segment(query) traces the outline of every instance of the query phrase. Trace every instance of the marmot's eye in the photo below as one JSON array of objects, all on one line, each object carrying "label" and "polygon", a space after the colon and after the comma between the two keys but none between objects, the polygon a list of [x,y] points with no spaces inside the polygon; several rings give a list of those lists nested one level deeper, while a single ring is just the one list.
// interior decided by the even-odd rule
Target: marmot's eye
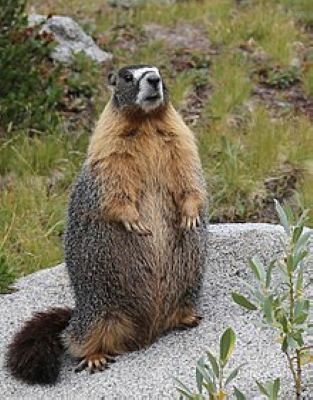
[{"label": "marmot's eye", "polygon": [[132,82],[133,78],[131,74],[127,74],[126,76],[125,74],[124,80],[127,82]]}]

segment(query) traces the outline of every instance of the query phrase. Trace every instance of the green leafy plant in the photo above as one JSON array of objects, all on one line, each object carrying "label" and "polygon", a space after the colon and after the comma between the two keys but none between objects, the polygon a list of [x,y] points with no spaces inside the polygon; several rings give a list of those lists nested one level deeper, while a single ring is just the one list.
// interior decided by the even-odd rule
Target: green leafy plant
[{"label": "green leafy plant", "polygon": [[[191,392],[181,381],[177,380],[179,385],[177,388],[180,394],[180,399],[203,400],[208,398],[210,400],[223,400],[228,398],[229,392],[229,387],[231,383],[237,376],[239,371],[243,364],[238,366],[231,371],[226,372],[226,368],[234,350],[236,339],[236,335],[232,328],[227,328],[222,335],[220,339],[219,358],[210,351],[207,351],[206,356],[199,359],[196,366],[196,379],[198,392],[196,393]],[[234,387],[234,394],[237,400],[246,399],[243,394],[238,388]]]},{"label": "green leafy plant", "polygon": [[0,0],[0,125],[3,129],[10,130],[20,128],[30,129],[34,131],[49,131],[59,123],[59,117],[55,111],[63,93],[62,87],[58,82],[61,67],[57,66],[50,61],[48,57],[55,44],[52,35],[40,32],[40,27],[29,27],[25,11],[27,0]]},{"label": "green leafy plant", "polygon": [[280,380],[281,379],[277,378],[273,381],[269,381],[263,384],[258,381],[256,381],[256,383],[259,389],[260,393],[261,393],[266,396],[269,400],[278,400],[279,396],[278,398],[280,387]]},{"label": "green leafy plant", "polygon": [[[304,272],[305,265],[304,260],[308,256],[307,243],[312,232],[305,229],[305,224],[307,217],[307,211],[296,221],[291,211],[286,212],[276,200],[275,202],[276,210],[286,235],[282,241],[283,253],[282,257],[271,261],[267,267],[255,256],[250,262],[250,267],[257,281],[256,287],[251,286],[245,282],[250,297],[237,293],[232,293],[233,300],[242,307],[250,311],[258,311],[262,319],[261,325],[265,328],[273,328],[278,334],[282,350],[288,361],[288,365],[292,374],[295,387],[296,398],[300,400],[302,389],[302,365],[312,361],[308,355],[310,347],[304,344],[304,335],[310,328],[308,319],[310,306],[310,300],[305,297]],[[277,383],[270,386],[258,385],[262,392],[276,393]],[[278,283],[272,279],[274,270],[278,271],[280,278]]]},{"label": "green leafy plant", "polygon": [[269,70],[266,77],[265,82],[267,85],[272,87],[281,89],[285,89],[293,85],[298,82],[299,82],[300,78],[300,72],[298,68],[294,67],[290,67],[286,68],[274,68]]}]

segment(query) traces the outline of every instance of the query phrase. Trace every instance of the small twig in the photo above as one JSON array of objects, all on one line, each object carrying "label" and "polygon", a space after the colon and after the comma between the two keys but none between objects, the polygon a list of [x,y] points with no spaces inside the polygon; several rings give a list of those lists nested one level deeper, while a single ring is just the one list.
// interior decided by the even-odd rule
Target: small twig
[{"label": "small twig", "polygon": [[300,348],[299,351],[300,352],[307,350],[313,349],[313,345],[309,345],[311,346],[305,346]]},{"label": "small twig", "polygon": [[295,386],[296,388],[297,382],[297,375],[295,370],[294,367],[292,360],[292,359],[287,351],[286,353],[285,351],[286,356],[288,360],[289,366],[289,368],[293,376],[293,378]]}]

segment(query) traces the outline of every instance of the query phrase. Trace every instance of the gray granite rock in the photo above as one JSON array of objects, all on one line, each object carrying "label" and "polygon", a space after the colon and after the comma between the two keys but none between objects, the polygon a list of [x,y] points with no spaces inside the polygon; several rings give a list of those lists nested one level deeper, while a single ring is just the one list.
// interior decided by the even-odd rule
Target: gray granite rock
[{"label": "gray granite rock", "polygon": [[175,0],[127,0],[108,0],[108,4],[113,7],[115,7],[130,8],[135,7],[149,3],[153,4],[153,3],[157,4],[156,3],[168,5],[173,4],[177,1]]},{"label": "gray granite rock", "polygon": [[44,16],[40,15],[29,15],[28,20],[30,26],[42,24],[41,31],[45,32],[52,33],[58,44],[50,56],[57,61],[63,63],[68,64],[73,61],[73,55],[82,52],[93,60],[99,63],[110,61],[112,58],[112,54],[104,51],[99,48],[90,36],[85,33],[79,25],[72,18],[64,16],[54,16],[48,19]]},{"label": "gray granite rock", "polygon": [[24,321],[30,317],[33,311],[43,310],[50,306],[72,305],[72,298],[68,285],[68,277],[63,265],[38,272],[18,281],[16,293],[0,296],[0,399],[69,399],[174,399],[178,397],[175,387],[174,377],[180,378],[188,387],[195,387],[195,362],[209,348],[216,351],[219,336],[227,326],[232,326],[237,334],[237,343],[234,355],[233,364],[247,363],[237,379],[236,384],[247,395],[247,399],[260,399],[254,383],[255,378],[263,381],[280,376],[282,380],[282,399],[289,400],[295,398],[291,393],[291,378],[286,365],[286,360],[282,355],[273,335],[270,331],[265,332],[256,327],[253,321],[254,316],[233,304],[230,295],[232,291],[241,290],[241,278],[250,279],[251,275],[247,267],[247,260],[257,253],[265,262],[280,253],[280,237],[283,233],[280,227],[266,224],[227,224],[208,227],[209,254],[208,266],[205,278],[201,306],[204,318],[199,327],[185,331],[174,331],[163,337],[147,349],[117,357],[117,362],[104,372],[90,375],[85,371],[78,374],[73,373],[74,363],[69,358],[65,358],[59,382],[53,387],[28,386],[16,381],[2,368],[4,351],[8,343]]}]

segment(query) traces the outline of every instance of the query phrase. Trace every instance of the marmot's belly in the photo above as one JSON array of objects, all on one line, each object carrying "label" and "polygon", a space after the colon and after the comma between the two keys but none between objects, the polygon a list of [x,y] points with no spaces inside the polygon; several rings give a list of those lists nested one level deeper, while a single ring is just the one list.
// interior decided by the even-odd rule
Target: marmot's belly
[{"label": "marmot's belly", "polygon": [[167,317],[188,297],[192,297],[200,283],[205,261],[205,232],[203,226],[194,231],[185,232],[180,229],[180,217],[171,199],[156,197],[143,202],[140,212],[144,217],[144,221],[152,230],[153,236],[143,236],[127,231],[122,224],[105,222],[101,219],[91,220],[85,218],[79,213],[72,214],[66,237],[66,260],[69,274],[75,294],[76,308],[81,311],[87,327],[89,319],[90,309],[94,310],[92,314],[104,315],[111,312],[121,312],[132,316],[141,325],[143,321],[155,331],[160,331],[165,324]]},{"label": "marmot's belly", "polygon": [[[167,317],[171,310],[176,308],[179,302],[198,285],[202,275],[205,262],[205,233],[202,226],[195,231],[184,231],[180,229],[181,217],[173,200],[171,195],[158,192],[155,196],[147,196],[140,209],[141,214],[145,217],[144,221],[153,233],[152,237],[146,237],[143,239],[149,243],[151,257],[148,261],[151,269],[151,277],[153,296],[156,306],[156,312],[161,316]],[[143,237],[138,237],[139,242]]]}]

